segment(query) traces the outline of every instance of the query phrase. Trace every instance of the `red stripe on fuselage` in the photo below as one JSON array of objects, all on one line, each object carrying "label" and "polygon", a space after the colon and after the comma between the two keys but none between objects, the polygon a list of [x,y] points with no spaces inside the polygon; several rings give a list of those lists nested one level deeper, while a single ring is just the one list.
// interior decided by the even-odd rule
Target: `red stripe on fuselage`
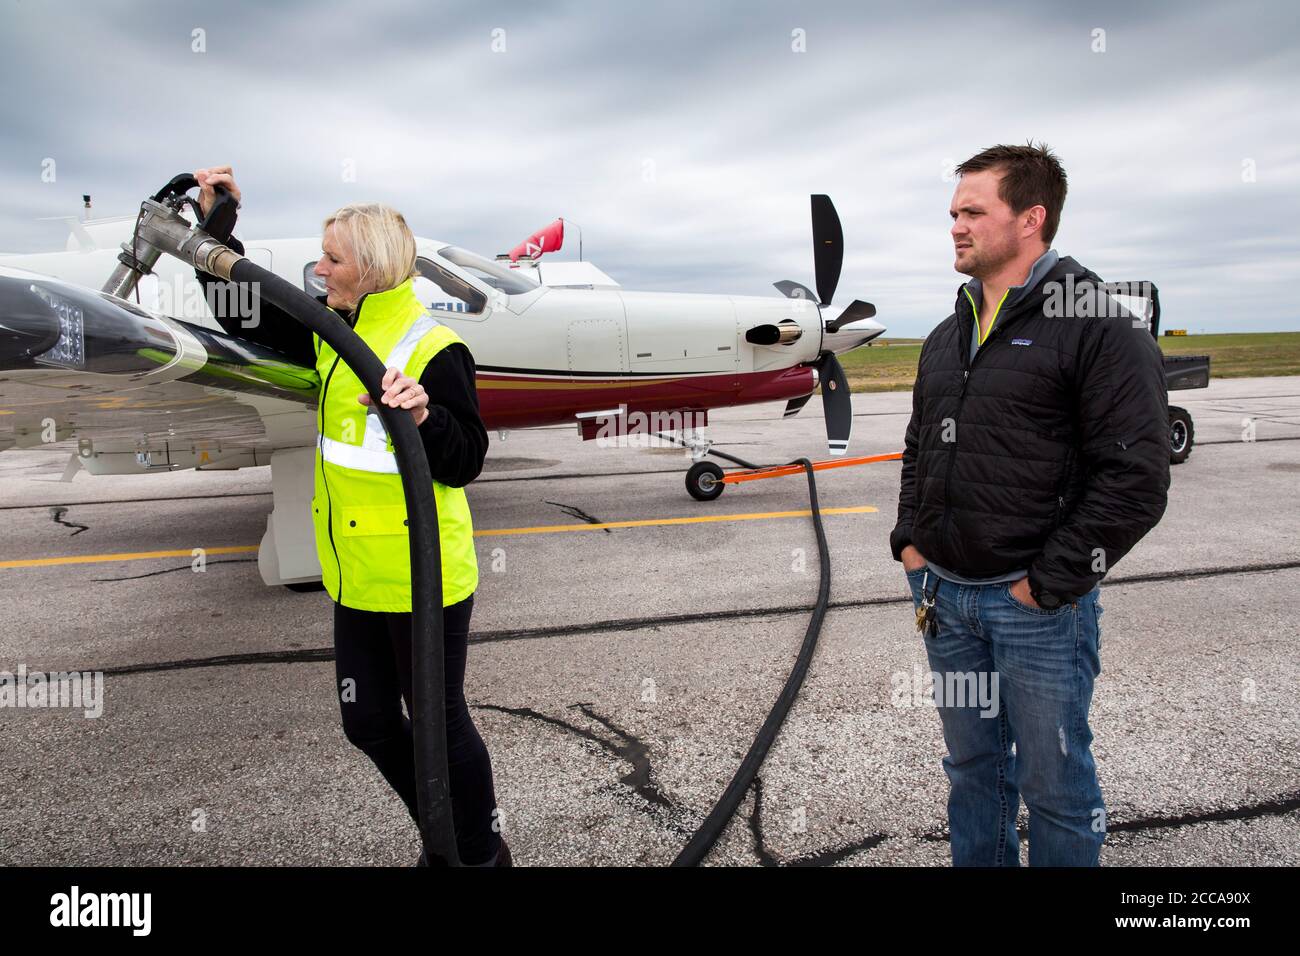
[{"label": "red stripe on fuselage", "polygon": [[666,411],[725,407],[786,399],[807,394],[813,389],[813,370],[803,365],[790,368],[740,374],[636,376],[600,378],[567,375],[559,372],[549,375],[479,370],[476,376],[480,413],[489,429],[530,427],[572,423],[580,412],[604,411],[626,405],[629,411]]}]

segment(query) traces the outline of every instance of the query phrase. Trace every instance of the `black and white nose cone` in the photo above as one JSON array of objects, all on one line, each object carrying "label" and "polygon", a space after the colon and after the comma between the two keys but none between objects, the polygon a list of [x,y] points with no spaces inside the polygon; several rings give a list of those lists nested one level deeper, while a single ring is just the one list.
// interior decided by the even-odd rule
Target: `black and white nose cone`
[{"label": "black and white nose cone", "polygon": [[41,288],[28,279],[0,276],[0,369],[14,369],[31,367],[33,357],[47,352],[59,342],[62,325],[59,309],[47,295],[41,295]]}]

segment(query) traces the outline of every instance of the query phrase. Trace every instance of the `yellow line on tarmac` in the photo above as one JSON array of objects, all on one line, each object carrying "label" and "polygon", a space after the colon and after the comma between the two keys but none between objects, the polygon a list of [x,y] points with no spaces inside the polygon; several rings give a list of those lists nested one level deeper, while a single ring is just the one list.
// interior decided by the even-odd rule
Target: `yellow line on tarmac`
[{"label": "yellow line on tarmac", "polygon": [[[577,531],[591,531],[612,528],[676,525],[702,523],[811,516],[811,510],[751,513],[738,513],[689,517],[621,521],[611,522],[545,526],[505,529],[494,529],[475,532],[475,536],[490,536]],[[823,515],[862,513],[874,513],[879,509],[869,506],[820,509]]]},{"label": "yellow line on tarmac", "polygon": [[[735,521],[806,517],[812,515],[810,510],[751,513],[735,513],[699,516],[512,528],[479,530],[474,533],[477,537],[603,530],[607,528],[621,528],[677,525]],[[193,557],[193,549],[80,555],[21,560],[0,561],[0,569],[143,560],[171,557]],[[875,513],[879,510],[870,505],[820,509],[823,515]],[[259,545],[206,548],[202,549],[205,556],[236,553],[255,553]]]},{"label": "yellow line on tarmac", "polygon": [[[183,550],[165,550],[138,552],[80,555],[22,560],[0,561],[0,569],[90,563],[111,562],[152,559],[168,557],[193,557],[194,548]],[[257,552],[259,545],[203,548],[204,555]]]}]

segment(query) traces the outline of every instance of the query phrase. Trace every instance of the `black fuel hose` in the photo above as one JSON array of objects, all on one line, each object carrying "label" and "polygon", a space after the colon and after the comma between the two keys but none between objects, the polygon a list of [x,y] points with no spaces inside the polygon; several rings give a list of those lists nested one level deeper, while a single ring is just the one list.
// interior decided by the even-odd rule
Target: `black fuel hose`
[{"label": "black fuel hose", "polygon": [[424,848],[430,863],[459,866],[449,792],[444,689],[444,648],[441,562],[437,512],[430,468],[414,419],[407,410],[382,403],[384,365],[361,337],[339,316],[284,279],[240,256],[228,270],[228,278],[241,283],[250,283],[260,299],[283,310],[327,342],[365,385],[392,441],[403,488],[409,521],[412,609],[413,728],[419,821]]},{"label": "black fuel hose", "polygon": [[[787,463],[802,465],[807,476],[810,505],[817,542],[820,568],[818,597],[797,658],[778,697],[730,782],[710,812],[672,863],[674,867],[697,866],[704,860],[724,830],[745,797],[797,697],[805,679],[819,638],[830,595],[830,556],[820,509],[812,462],[805,457]],[[751,469],[775,466],[759,466],[722,452],[711,450],[708,453]]]}]

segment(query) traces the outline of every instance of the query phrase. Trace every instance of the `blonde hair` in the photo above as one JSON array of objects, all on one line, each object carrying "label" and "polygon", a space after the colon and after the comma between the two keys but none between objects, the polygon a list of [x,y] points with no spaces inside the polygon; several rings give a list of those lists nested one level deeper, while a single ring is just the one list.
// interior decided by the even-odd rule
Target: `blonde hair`
[{"label": "blonde hair", "polygon": [[383,203],[352,203],[339,208],[324,221],[323,231],[336,224],[345,236],[359,267],[359,286],[366,291],[385,291],[395,288],[416,274],[416,246],[414,236],[401,213]]}]

